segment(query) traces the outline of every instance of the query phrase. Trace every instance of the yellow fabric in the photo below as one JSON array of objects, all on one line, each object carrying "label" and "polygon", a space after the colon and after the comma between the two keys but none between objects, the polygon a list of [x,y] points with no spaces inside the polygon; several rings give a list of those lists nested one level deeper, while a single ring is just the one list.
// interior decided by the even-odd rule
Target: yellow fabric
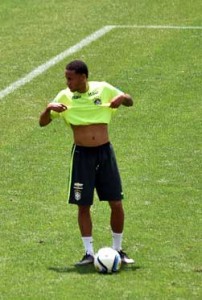
[{"label": "yellow fabric", "polygon": [[61,103],[67,106],[67,110],[61,113],[58,113],[54,111],[51,111],[51,117],[52,119],[60,117],[64,119],[67,124],[78,125],[87,125],[100,123],[104,123],[108,124],[110,122],[112,114],[115,110],[109,107],[111,101],[114,97],[124,93],[119,90],[111,85],[105,82],[95,82],[89,81],[89,90],[85,93],[77,93],[79,92],[72,93],[68,88],[60,92],[53,101],[54,102]]}]

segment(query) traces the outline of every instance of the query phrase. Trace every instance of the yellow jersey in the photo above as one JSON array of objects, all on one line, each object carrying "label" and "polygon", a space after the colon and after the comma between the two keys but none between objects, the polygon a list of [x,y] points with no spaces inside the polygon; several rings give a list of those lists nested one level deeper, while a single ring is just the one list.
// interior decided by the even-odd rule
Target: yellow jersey
[{"label": "yellow jersey", "polygon": [[113,112],[117,110],[109,107],[111,101],[115,96],[125,94],[119,90],[106,82],[89,81],[88,83],[89,87],[88,91],[84,93],[75,92],[71,92],[69,88],[67,88],[59,92],[58,94],[52,102],[61,103],[67,106],[67,110],[61,113],[58,113],[54,111],[51,111],[51,119],[62,117],[67,124],[78,125],[86,125],[102,123],[108,124],[110,122]]}]

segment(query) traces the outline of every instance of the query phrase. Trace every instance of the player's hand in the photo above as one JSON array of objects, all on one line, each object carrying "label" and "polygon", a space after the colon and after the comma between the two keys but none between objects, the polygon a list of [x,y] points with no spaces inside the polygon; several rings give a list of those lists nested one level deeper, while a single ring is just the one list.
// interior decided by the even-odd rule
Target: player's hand
[{"label": "player's hand", "polygon": [[110,105],[111,108],[118,108],[122,103],[124,99],[123,95],[119,95],[117,96],[111,100]]},{"label": "player's hand", "polygon": [[67,106],[61,103],[57,103],[51,102],[53,103],[49,103],[47,108],[48,110],[52,110],[59,113],[64,111],[67,110]]},{"label": "player's hand", "polygon": [[120,95],[119,95],[112,99],[110,103],[110,107],[113,108],[117,108],[121,105],[128,106],[132,106],[133,104],[133,100],[129,94],[122,94]]}]

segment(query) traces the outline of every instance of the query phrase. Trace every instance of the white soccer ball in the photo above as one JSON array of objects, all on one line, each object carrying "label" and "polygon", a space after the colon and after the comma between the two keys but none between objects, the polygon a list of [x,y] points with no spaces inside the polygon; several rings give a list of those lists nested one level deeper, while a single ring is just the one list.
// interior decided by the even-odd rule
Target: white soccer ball
[{"label": "white soccer ball", "polygon": [[95,254],[94,259],[94,265],[96,270],[100,273],[104,273],[104,274],[116,272],[120,269],[121,265],[121,258],[118,252],[115,250],[109,247],[106,247],[99,249],[99,251]]}]

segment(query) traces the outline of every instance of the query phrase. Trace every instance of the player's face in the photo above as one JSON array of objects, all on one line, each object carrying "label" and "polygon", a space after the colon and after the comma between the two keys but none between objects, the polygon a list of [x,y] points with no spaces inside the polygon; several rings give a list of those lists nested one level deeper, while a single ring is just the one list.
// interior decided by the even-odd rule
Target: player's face
[{"label": "player's face", "polygon": [[81,92],[81,93],[86,91],[86,78],[85,74],[78,74],[74,72],[76,71],[70,70],[66,70],[65,72],[65,76],[67,80],[67,85],[71,91],[72,92],[77,92],[75,91]]}]

